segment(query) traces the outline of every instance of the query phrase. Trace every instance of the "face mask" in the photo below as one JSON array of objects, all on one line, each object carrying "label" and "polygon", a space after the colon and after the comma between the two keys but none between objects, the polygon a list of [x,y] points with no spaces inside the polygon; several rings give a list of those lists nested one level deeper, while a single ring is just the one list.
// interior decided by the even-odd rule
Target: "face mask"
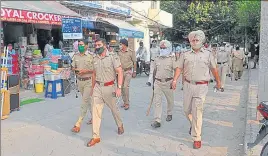
[{"label": "face mask", "polygon": [[95,51],[96,54],[100,54],[104,52],[104,47],[99,47],[101,48],[96,48]]},{"label": "face mask", "polygon": [[259,46],[257,45],[259,44],[255,44],[255,47]]},{"label": "face mask", "polygon": [[168,56],[170,54],[170,50],[168,49],[160,49],[160,56]]},{"label": "face mask", "polygon": [[192,45],[192,49],[199,49],[203,46],[202,45],[200,42],[199,44],[197,44],[193,46]]},{"label": "face mask", "polygon": [[120,50],[122,50],[123,46],[121,45],[119,45]]},{"label": "face mask", "polygon": [[85,50],[85,46],[80,46],[82,45],[78,46],[78,49],[80,53],[83,53]]}]

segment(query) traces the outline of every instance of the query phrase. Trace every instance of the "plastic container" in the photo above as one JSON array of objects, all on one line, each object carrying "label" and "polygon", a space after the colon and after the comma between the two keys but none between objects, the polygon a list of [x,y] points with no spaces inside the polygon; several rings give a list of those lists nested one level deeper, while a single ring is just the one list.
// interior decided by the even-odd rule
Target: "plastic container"
[{"label": "plastic container", "polygon": [[53,49],[52,51],[52,55],[55,55],[53,56],[57,55],[61,55],[61,49]]},{"label": "plastic container", "polygon": [[53,70],[57,70],[58,69],[58,65],[59,64],[55,63],[50,62],[51,69]]},{"label": "plastic container", "polygon": [[34,50],[33,53],[33,55],[41,55],[41,50]]},{"label": "plastic container", "polygon": [[35,83],[44,83],[44,76],[42,75],[35,75]]},{"label": "plastic container", "polygon": [[36,93],[40,93],[44,92],[44,83],[35,83],[35,91]]}]

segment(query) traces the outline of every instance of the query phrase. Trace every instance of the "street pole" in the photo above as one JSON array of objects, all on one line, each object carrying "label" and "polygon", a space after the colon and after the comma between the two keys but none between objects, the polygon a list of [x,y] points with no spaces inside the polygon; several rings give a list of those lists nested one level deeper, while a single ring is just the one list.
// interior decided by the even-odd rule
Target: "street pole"
[{"label": "street pole", "polygon": [[264,101],[268,101],[268,59],[268,37],[268,2],[267,0],[265,1],[261,1],[261,10],[260,29],[260,45],[259,64],[259,74],[258,94],[258,102]]}]

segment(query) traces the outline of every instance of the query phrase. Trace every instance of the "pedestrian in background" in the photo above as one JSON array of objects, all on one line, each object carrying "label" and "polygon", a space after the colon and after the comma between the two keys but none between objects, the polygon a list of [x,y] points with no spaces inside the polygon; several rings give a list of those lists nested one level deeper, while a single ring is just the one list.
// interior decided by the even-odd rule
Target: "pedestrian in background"
[{"label": "pedestrian in background", "polygon": [[132,50],[128,48],[128,41],[125,39],[121,39],[120,42],[120,50],[118,53],[122,65],[123,73],[123,78],[122,95],[123,101],[124,103],[122,107],[126,110],[130,109],[129,108],[129,89],[130,81],[132,77],[135,78],[136,76],[136,58],[135,51]]},{"label": "pedestrian in background", "polygon": [[178,65],[176,59],[172,54],[172,46],[170,42],[166,40],[164,40],[160,42],[160,56],[155,57],[154,66],[154,78],[155,80],[153,94],[154,94],[153,99],[153,103],[155,104],[154,121],[151,125],[152,127],[157,128],[161,126],[162,110],[162,97],[163,93],[166,98],[167,102],[167,114],[166,121],[169,121],[168,122],[172,120],[172,113],[174,105],[174,92],[175,88],[174,87],[172,91],[171,84],[172,80],[174,80],[174,71],[178,73]]},{"label": "pedestrian in background", "polygon": [[[145,63],[147,55],[147,50],[144,46],[144,42],[143,44],[142,40],[139,44],[140,46],[137,51],[136,53],[137,63],[137,67],[139,70],[139,74],[141,74],[143,70]],[[138,63],[139,61],[140,63],[140,64]]]},{"label": "pedestrian in background", "polygon": [[[80,107],[80,114],[78,120],[75,125],[72,129],[72,132],[78,133],[80,130],[81,124],[86,115],[88,111],[89,110],[92,116],[91,109],[91,98],[89,93],[90,93],[92,86],[92,82],[91,77],[92,79],[93,63],[93,56],[92,54],[87,52],[88,48],[88,42],[89,41],[85,40],[84,41],[80,41],[78,44],[78,49],[79,53],[75,54],[73,58],[72,65],[72,69],[76,72],[77,76],[77,80],[78,88],[79,91],[82,95],[82,103]],[[88,123],[88,124],[92,124],[91,118]]]},{"label": "pedestrian in background", "polygon": [[152,47],[150,49],[150,72],[148,82],[146,83],[148,86],[152,86],[151,85],[153,81],[153,77],[154,65],[154,61],[156,57],[160,55],[160,49],[158,45],[157,47],[157,40],[153,40],[152,43]]},{"label": "pedestrian in background", "polygon": [[238,46],[237,46],[235,51],[233,52],[232,59],[232,70],[234,74],[236,82],[239,78],[240,80],[243,73],[244,68],[243,66],[245,58],[244,52],[242,50],[241,51],[239,46]]},{"label": "pedestrian in background", "polygon": [[[211,70],[216,80],[217,85],[215,86],[219,89],[221,86],[219,76],[217,71],[216,64],[214,57],[209,51],[203,49],[202,47],[205,40],[205,35],[203,31],[200,30],[191,32],[188,36],[192,50],[187,52],[183,53],[178,62],[179,72],[176,72],[174,80],[177,80],[180,74],[180,71],[184,70],[184,74],[185,80],[183,94],[183,102],[184,112],[191,125],[189,132],[194,142],[192,147],[196,149],[201,148],[201,132],[202,126],[203,106],[208,90],[208,82],[210,78],[209,70]],[[176,81],[172,81],[172,88],[176,88]]]},{"label": "pedestrian in background", "polygon": [[[215,62],[217,62],[217,57],[218,49],[218,45],[216,44],[212,44],[211,47],[211,51],[212,55],[214,58]],[[212,84],[214,76],[213,75],[210,69],[210,79],[211,77],[210,81]]]},{"label": "pedestrian in background", "polygon": [[230,56],[228,50],[227,52],[224,46],[221,46],[219,49],[218,53],[217,54],[217,59],[218,71],[221,81],[221,91],[224,92],[225,83],[228,70],[230,62],[231,62]]},{"label": "pedestrian in background", "polygon": [[[123,71],[121,66],[120,59],[116,53],[109,52],[106,46],[106,41],[103,39],[97,39],[95,42],[95,54],[93,60],[93,68],[92,85],[92,89],[90,93],[92,96],[92,138],[87,144],[88,147],[94,146],[95,144],[100,142],[100,128],[103,108],[105,103],[109,107],[112,113],[118,128],[118,134],[120,135],[124,133],[123,125],[119,110],[117,104],[117,98],[121,96],[121,92],[123,80]],[[117,86],[115,86],[116,74],[118,74],[117,82]]]},{"label": "pedestrian in background", "polygon": [[256,42],[254,43],[255,49],[254,62],[254,67],[251,69],[255,69],[257,64],[258,64],[259,58],[259,46],[258,42]]}]

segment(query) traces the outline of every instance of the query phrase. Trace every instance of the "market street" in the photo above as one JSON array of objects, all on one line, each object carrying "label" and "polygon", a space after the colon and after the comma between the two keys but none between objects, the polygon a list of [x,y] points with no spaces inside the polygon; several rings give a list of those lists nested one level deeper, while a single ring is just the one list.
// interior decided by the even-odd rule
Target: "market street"
[{"label": "market street", "polygon": [[117,136],[117,128],[111,113],[106,106],[103,112],[103,118],[101,128],[101,142],[95,146],[90,148],[85,146],[91,137],[91,125],[86,124],[87,120],[83,123],[80,133],[76,134],[72,133],[71,129],[77,120],[81,99],[76,99],[74,94],[70,94],[64,98],[59,98],[56,100],[48,99],[44,102],[35,103],[23,106],[19,112],[13,112],[8,119],[2,121],[1,143],[1,152],[2,156],[98,156],[198,156],[238,156],[243,155],[243,144],[244,140],[246,103],[248,87],[248,74],[246,70],[241,80],[237,81],[231,81],[228,77],[225,92],[213,92],[213,84],[210,84],[210,89],[205,103],[202,142],[202,148],[198,150],[192,149],[192,141],[190,135],[188,134],[189,124],[183,113],[181,84],[177,87],[175,99],[175,105],[173,115],[173,120],[169,123],[165,121],[166,113],[164,103],[164,112],[162,118],[162,127],[158,129],[153,129],[150,125],[153,118],[153,110],[148,118],[145,114],[151,97],[151,88],[145,85],[148,78],[144,76],[133,79],[130,87],[131,101],[130,109],[126,111],[120,108],[121,115],[124,123],[125,133],[121,136]]}]

